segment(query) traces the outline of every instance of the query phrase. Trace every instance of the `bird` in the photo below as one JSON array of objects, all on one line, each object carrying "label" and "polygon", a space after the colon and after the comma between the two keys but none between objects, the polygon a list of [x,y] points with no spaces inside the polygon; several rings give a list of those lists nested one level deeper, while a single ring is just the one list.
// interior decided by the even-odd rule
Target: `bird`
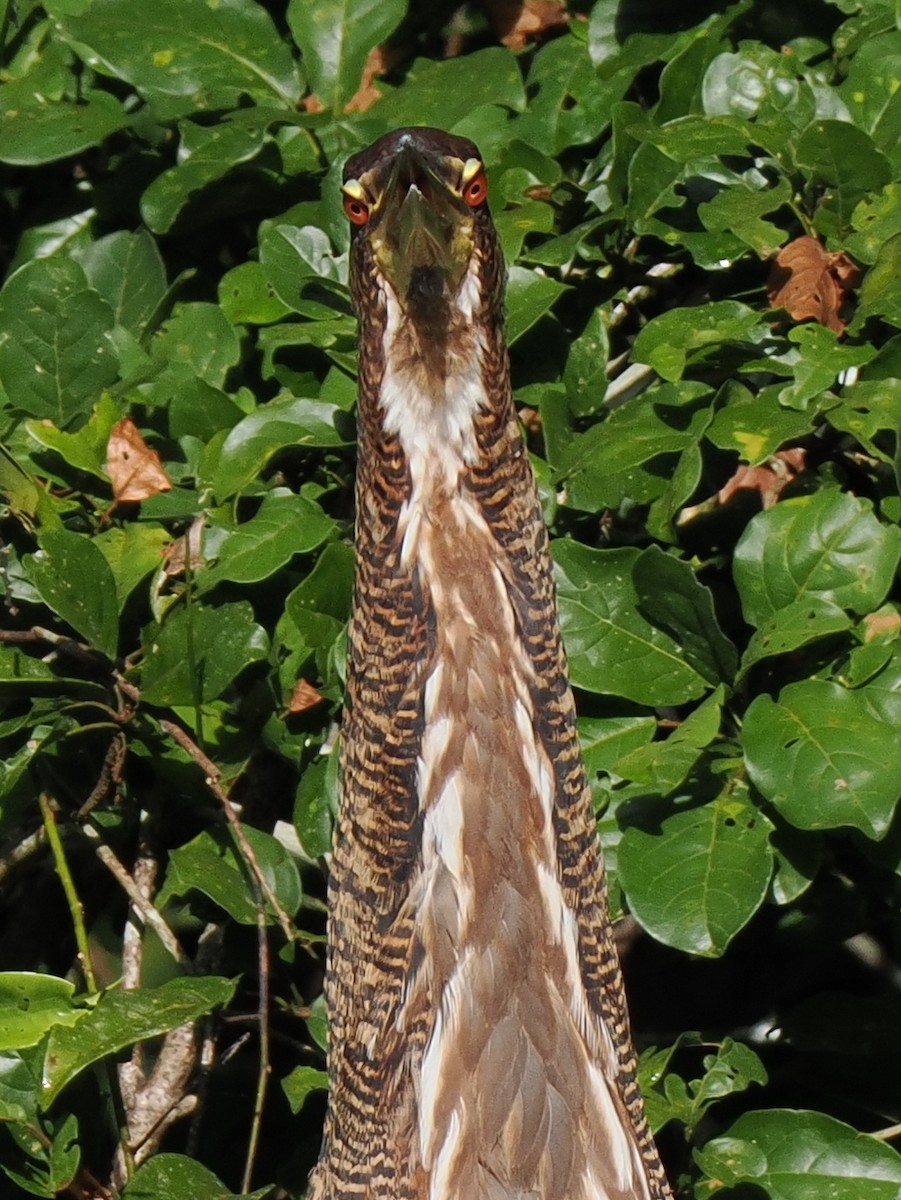
[{"label": "bird", "polygon": [[320,1158],[311,1175],[311,1200],[668,1200],[672,1194],[645,1116],[606,896],[602,858],[562,643],[546,526],[513,402],[504,332],[505,265],[489,209],[486,168],[474,143],[431,127],[398,128],[347,159],[342,202],[350,227],[350,291],[359,326],[354,596],[349,627],[338,810],[330,870],[325,998],[329,1015],[329,1096]]}]

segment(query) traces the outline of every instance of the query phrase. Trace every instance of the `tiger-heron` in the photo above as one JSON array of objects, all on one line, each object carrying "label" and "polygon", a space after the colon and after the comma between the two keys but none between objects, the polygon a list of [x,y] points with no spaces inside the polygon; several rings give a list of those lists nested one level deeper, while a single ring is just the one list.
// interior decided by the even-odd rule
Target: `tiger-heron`
[{"label": "tiger-heron", "polygon": [[330,1019],[330,1099],[322,1156],[313,1178],[313,1200],[664,1200],[671,1195],[643,1112],[590,795],[578,743],[542,513],[511,398],[503,319],[504,265],[488,207],[485,172],[475,144],[437,130],[413,127],[392,133],[347,161],[343,205],[352,225],[351,290],[359,322],[359,449],[356,527],[357,560],[343,734],[341,799],[330,889],[330,943],[326,990]]}]

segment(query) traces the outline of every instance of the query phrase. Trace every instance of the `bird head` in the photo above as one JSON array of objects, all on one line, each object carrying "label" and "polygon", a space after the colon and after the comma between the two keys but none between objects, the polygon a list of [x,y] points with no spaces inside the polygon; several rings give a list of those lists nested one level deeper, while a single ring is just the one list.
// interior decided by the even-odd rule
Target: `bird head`
[{"label": "bird head", "polygon": [[[495,266],[498,256],[496,237],[487,207],[487,184],[484,167],[474,143],[432,128],[398,129],[349,159],[345,167],[343,187],[344,209],[353,229],[352,264],[356,294],[365,296],[373,286],[389,285],[405,315],[424,331],[445,320],[449,306],[454,307],[466,280],[474,276],[480,293],[487,274],[481,267],[490,258]],[[500,290],[502,275],[494,268],[490,285]]]}]

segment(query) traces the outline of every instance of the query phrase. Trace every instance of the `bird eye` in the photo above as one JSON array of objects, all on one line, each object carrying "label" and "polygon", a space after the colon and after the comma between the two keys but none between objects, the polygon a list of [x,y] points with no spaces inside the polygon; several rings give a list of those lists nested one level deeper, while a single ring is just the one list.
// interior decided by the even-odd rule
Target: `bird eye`
[{"label": "bird eye", "polygon": [[346,195],[343,200],[343,205],[345,213],[349,220],[355,225],[362,226],[368,223],[370,216],[370,211],[368,206],[362,201],[353,197]]},{"label": "bird eye", "polygon": [[488,188],[487,181],[484,171],[480,169],[465,185],[461,196],[470,207],[478,207],[487,200]]}]

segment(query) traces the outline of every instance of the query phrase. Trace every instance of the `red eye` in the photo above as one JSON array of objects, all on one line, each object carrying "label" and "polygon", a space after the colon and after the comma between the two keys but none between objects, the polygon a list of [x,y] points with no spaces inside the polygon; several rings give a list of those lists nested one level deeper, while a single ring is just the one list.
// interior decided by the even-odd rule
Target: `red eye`
[{"label": "red eye", "polygon": [[484,171],[480,169],[476,175],[464,186],[462,195],[465,202],[472,207],[480,206],[487,199],[488,189],[487,181]]},{"label": "red eye", "polygon": [[360,226],[367,224],[369,220],[370,214],[368,206],[363,202],[350,196],[345,196],[343,200],[343,205],[345,213],[349,220],[354,224]]}]

